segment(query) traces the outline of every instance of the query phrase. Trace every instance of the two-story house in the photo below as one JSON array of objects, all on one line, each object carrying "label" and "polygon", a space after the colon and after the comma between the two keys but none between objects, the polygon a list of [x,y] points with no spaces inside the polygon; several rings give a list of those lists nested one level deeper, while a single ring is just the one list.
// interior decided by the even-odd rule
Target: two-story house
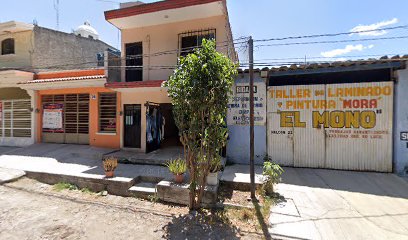
[{"label": "two-story house", "polygon": [[[77,34],[57,31],[32,24],[12,21],[0,23],[0,145],[22,146],[31,144],[35,142],[82,143],[88,143],[90,115],[90,92],[71,91],[66,89],[99,86],[104,89],[105,78],[103,53],[112,47],[97,39],[97,31],[90,31],[87,36],[85,30],[92,30],[91,26],[87,23],[77,29]],[[43,116],[47,116],[48,125],[52,124],[52,118],[54,118],[54,124],[59,125],[59,129],[43,128]],[[89,69],[96,69],[91,71],[76,70],[72,69]],[[44,106],[51,109],[44,110]],[[89,81],[92,77],[94,81]]]},{"label": "two-story house", "polygon": [[120,106],[120,122],[124,124],[120,132],[120,147],[125,148],[130,148],[145,152],[149,152],[159,148],[179,144],[178,131],[172,116],[172,107],[166,89],[162,86],[162,82],[168,79],[178,62],[178,57],[186,55],[201,45],[202,39],[215,39],[217,46],[217,50],[225,54],[235,61],[237,60],[229,21],[226,0],[168,0],[151,3],[136,2],[121,4],[121,8],[105,12],[105,19],[122,31],[122,60],[120,66],[113,66],[108,67],[109,71],[118,71],[118,67],[120,67],[120,74],[116,74],[116,78],[108,77],[107,88],[118,91],[117,100]]}]

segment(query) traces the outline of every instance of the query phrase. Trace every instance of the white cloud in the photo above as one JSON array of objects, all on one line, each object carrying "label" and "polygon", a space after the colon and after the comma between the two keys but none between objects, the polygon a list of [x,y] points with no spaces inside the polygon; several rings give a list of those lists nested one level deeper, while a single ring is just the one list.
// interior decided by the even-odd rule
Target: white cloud
[{"label": "white cloud", "polygon": [[374,45],[364,46],[361,44],[357,44],[359,45],[348,45],[344,48],[339,49],[335,49],[328,51],[324,52],[320,52],[323,57],[329,57],[327,58],[335,57],[341,55],[343,55],[349,53],[353,51],[362,51],[366,49],[370,49],[374,47]]},{"label": "white cloud", "polygon": [[[386,34],[388,32],[385,30],[381,30],[375,31],[375,30],[394,24],[398,23],[399,20],[397,18],[393,18],[393,19],[386,21],[384,21],[368,25],[361,25],[361,24],[355,27],[350,30],[352,32],[367,31],[371,31],[369,32],[365,32],[357,33],[358,35],[363,36],[378,36]],[[354,34],[349,34],[352,35]]]}]

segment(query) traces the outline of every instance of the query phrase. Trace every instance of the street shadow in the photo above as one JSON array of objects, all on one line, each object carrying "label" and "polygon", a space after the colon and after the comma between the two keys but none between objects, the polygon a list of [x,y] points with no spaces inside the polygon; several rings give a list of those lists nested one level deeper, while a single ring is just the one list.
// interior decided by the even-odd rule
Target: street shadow
[{"label": "street shadow", "polygon": [[219,184],[218,193],[218,199],[220,202],[224,202],[228,199],[231,199],[233,195],[233,187],[224,182],[220,182]]},{"label": "street shadow", "polygon": [[268,225],[268,224],[265,220],[269,214],[269,212],[266,217],[265,214],[267,213],[263,213],[261,210],[261,206],[260,206],[258,201],[256,200],[252,200],[255,210],[257,219],[260,226],[262,230],[263,235],[266,240],[271,240],[272,238],[269,232]]},{"label": "street shadow", "polygon": [[163,227],[165,234],[163,237],[166,239],[227,239],[231,240],[240,239],[240,233],[239,229],[232,225],[227,222],[227,217],[219,213],[217,214],[198,213],[194,214],[182,215],[175,217],[167,225]]}]

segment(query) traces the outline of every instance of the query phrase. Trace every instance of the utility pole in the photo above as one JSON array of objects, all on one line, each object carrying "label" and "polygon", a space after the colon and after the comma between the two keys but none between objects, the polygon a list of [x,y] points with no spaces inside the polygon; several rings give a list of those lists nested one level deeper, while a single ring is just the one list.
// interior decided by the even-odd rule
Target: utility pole
[{"label": "utility pole", "polygon": [[256,199],[255,192],[255,179],[254,158],[254,66],[253,51],[254,53],[253,46],[253,41],[252,37],[250,37],[248,42],[249,48],[249,73],[250,83],[249,87],[250,99],[250,178],[251,186],[250,184],[251,195],[251,199],[254,200]]}]

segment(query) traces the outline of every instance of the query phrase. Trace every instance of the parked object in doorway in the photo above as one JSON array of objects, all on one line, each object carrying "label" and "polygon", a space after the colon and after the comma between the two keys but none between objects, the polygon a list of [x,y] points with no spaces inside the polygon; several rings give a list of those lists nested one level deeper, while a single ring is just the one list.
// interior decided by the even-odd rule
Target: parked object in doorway
[{"label": "parked object in doorway", "polygon": [[184,174],[187,170],[187,166],[185,160],[181,159],[177,159],[169,161],[165,164],[168,168],[170,172],[174,174],[176,184],[177,183],[182,183],[184,179]]},{"label": "parked object in doorway", "polygon": [[108,178],[112,178],[114,175],[114,171],[116,168],[118,164],[118,159],[114,157],[109,157],[104,160],[103,161],[103,165],[105,172],[106,177]]}]

